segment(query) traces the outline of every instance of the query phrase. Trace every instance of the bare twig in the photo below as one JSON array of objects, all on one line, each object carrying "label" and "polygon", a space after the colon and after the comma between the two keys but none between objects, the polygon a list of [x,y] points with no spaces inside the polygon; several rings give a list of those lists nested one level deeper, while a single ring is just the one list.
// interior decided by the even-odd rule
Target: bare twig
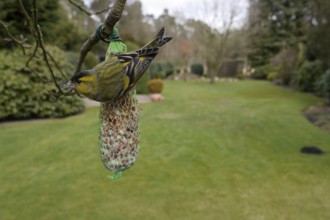
[{"label": "bare twig", "polygon": [[48,56],[50,59],[54,64],[57,69],[65,79],[65,80],[69,80],[69,79],[66,73],[64,72],[55,59],[48,51],[46,51]]},{"label": "bare twig", "polygon": [[25,8],[21,0],[17,0],[18,4],[20,7],[21,11],[24,15],[25,16],[25,20],[27,21],[31,34],[35,37],[36,36],[36,32],[33,26],[33,23],[31,18]]},{"label": "bare twig", "polygon": [[[23,4],[21,0],[17,0],[17,2],[20,8],[21,12],[22,12],[29,27],[30,31],[34,38],[37,38],[37,34],[33,24],[33,22],[31,18],[26,10],[24,5]],[[36,43],[34,50],[33,51],[33,52],[29,58],[26,63],[26,67],[28,67],[30,62],[36,55],[36,53],[39,47],[39,44],[37,40]]]},{"label": "bare twig", "polygon": [[27,66],[25,67],[28,67],[31,60],[35,57],[36,57],[36,53],[39,47],[39,45],[38,40],[35,45],[34,49],[31,55],[27,61],[25,65]]},{"label": "bare twig", "polygon": [[69,2],[70,3],[83,12],[89,16],[102,14],[103,13],[111,9],[112,8],[108,6],[106,9],[101,10],[97,12],[92,13],[90,12],[81,5],[77,3],[72,0],[68,0]]},{"label": "bare twig", "polygon": [[18,45],[20,48],[21,46],[22,51],[25,56],[26,53],[25,48],[27,48],[26,44],[25,46],[24,44],[26,40],[20,41],[15,38],[9,31],[6,25],[3,21],[0,20],[0,24],[4,29],[9,37],[11,41]]},{"label": "bare twig", "polygon": [[29,27],[31,33],[35,39],[36,43],[33,51],[26,63],[27,68],[31,60],[35,57],[36,57],[38,49],[40,48],[42,52],[43,58],[47,66],[51,76],[53,82],[57,89],[57,90],[50,92],[51,93],[58,98],[63,95],[72,95],[73,91],[71,90],[66,92],[62,90],[62,86],[58,83],[56,75],[51,66],[51,61],[55,66],[56,68],[67,81],[69,79],[68,78],[64,71],[62,71],[62,70],[54,58],[46,49],[44,44],[42,32],[40,27],[38,23],[38,19],[37,0],[33,0],[32,3],[32,19],[30,16],[27,12],[21,0],[17,0],[21,10],[24,15]]},{"label": "bare twig", "polygon": [[98,44],[99,39],[97,37],[95,33],[93,33],[83,45],[81,48],[80,53],[80,55],[75,72],[79,72],[86,56],[87,54],[92,48],[97,42]]},{"label": "bare twig", "polygon": [[33,0],[32,3],[33,20],[33,24],[34,28],[35,29],[37,34],[36,37],[37,37],[36,39],[42,51],[44,60],[47,66],[52,78],[54,83],[60,94],[62,94],[64,93],[61,88],[56,79],[56,76],[50,64],[48,57],[48,53],[44,46],[43,38],[40,26],[39,25],[37,22],[38,13],[36,0]]},{"label": "bare twig", "polygon": [[[19,6],[21,11],[25,17],[25,21],[26,20],[29,27],[30,31],[34,38],[37,38],[37,34],[33,24],[33,22],[31,18],[26,10],[24,5],[23,4],[21,0],[17,0],[17,2]],[[28,67],[30,62],[36,55],[36,53],[39,47],[39,43],[40,42],[36,41],[35,47],[33,51],[33,52],[29,58],[26,63],[26,67]]]},{"label": "bare twig", "polygon": [[93,13],[95,14],[93,15],[98,15],[108,11],[112,9],[112,7],[108,6],[107,8]]},{"label": "bare twig", "polygon": [[81,5],[71,0],[68,0],[69,2],[70,3],[80,10],[81,11],[88,15],[88,16],[92,16],[94,14],[92,13],[87,10]]},{"label": "bare twig", "polygon": [[[105,22],[102,24],[101,29],[101,37],[103,38],[107,38],[112,32],[112,30],[116,23],[120,20],[124,7],[126,3],[126,0],[116,0],[111,10],[107,16]],[[99,40],[96,35],[96,33],[93,33],[85,42],[82,47],[80,51],[80,55],[76,69],[76,72],[79,72],[86,56],[87,54],[92,48],[95,44],[99,42]]]}]

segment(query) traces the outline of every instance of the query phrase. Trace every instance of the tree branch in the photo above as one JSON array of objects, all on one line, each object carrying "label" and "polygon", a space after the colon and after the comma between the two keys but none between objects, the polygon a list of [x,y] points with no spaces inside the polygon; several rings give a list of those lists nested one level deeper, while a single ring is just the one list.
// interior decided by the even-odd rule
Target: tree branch
[{"label": "tree branch", "polygon": [[69,80],[68,76],[67,75],[62,69],[59,65],[58,63],[52,55],[52,54],[47,51],[46,51],[48,56],[50,59],[54,64],[57,69],[61,74],[64,78],[65,80]]},{"label": "tree branch", "polygon": [[0,20],[0,25],[3,27],[10,39],[12,41],[19,46],[20,46],[24,55],[26,54],[25,48],[29,48],[28,47],[24,45],[24,44],[26,40],[20,41],[15,38],[9,31],[6,25],[3,21]]},{"label": "tree branch", "polygon": [[33,26],[33,23],[31,18],[27,12],[21,0],[17,0],[19,6],[21,10],[24,15],[29,27],[31,33],[34,37],[36,36],[36,32]]},{"label": "tree branch", "polygon": [[61,88],[56,79],[55,73],[54,73],[49,61],[48,57],[48,53],[44,46],[43,38],[40,26],[39,25],[37,22],[38,13],[37,8],[36,0],[33,0],[32,4],[33,20],[33,24],[34,28],[36,31],[36,37],[37,43],[41,49],[42,51],[44,60],[52,77],[54,83],[59,92],[63,94],[64,93]]},{"label": "tree branch", "polygon": [[[26,20],[29,27],[30,31],[32,35],[35,39],[37,38],[37,34],[33,24],[33,22],[31,18],[26,10],[24,5],[23,4],[21,0],[16,0],[19,6],[21,11],[25,17],[25,21]],[[30,66],[29,65],[29,63],[36,55],[36,53],[39,47],[39,44],[37,40],[36,43],[34,50],[33,51],[33,52],[29,58],[26,63],[26,67]]]},{"label": "tree branch", "polygon": [[35,57],[36,57],[36,53],[39,47],[39,45],[38,40],[36,43],[33,51],[26,63],[25,66],[28,67],[29,67],[29,64],[31,60]]},{"label": "tree branch", "polygon": [[[124,7],[126,3],[126,0],[116,0],[111,10],[107,16],[104,23],[101,26],[101,31],[100,33],[102,38],[107,38],[112,32],[112,30],[116,23],[120,20]],[[77,72],[79,72],[86,56],[87,54],[92,48],[95,44],[99,42],[99,40],[95,33],[93,33],[85,42],[82,47],[80,51],[80,56],[77,64],[76,71]]]},{"label": "tree branch", "polygon": [[109,10],[110,9],[112,8],[108,6],[108,8],[102,10],[97,12],[92,13],[90,12],[81,5],[77,3],[72,0],[68,0],[69,2],[70,3],[83,12],[89,16],[101,14]]},{"label": "tree branch", "polygon": [[60,84],[58,83],[56,75],[51,66],[50,60],[51,61],[52,61],[58,70],[62,75],[65,79],[68,79],[67,75],[63,72],[56,61],[53,57],[46,49],[44,45],[43,37],[41,29],[38,23],[38,17],[37,0],[33,0],[32,3],[32,19],[26,10],[21,0],[17,0],[17,1],[22,12],[28,24],[31,33],[34,38],[35,38],[36,42],[34,49],[30,57],[29,58],[26,63],[26,67],[30,66],[29,65],[29,62],[35,57],[39,48],[40,48],[42,52],[43,58],[47,66],[51,76],[53,82],[57,89],[56,91],[52,91],[51,93],[58,98],[62,95],[72,95],[72,90],[65,92],[62,89]]}]

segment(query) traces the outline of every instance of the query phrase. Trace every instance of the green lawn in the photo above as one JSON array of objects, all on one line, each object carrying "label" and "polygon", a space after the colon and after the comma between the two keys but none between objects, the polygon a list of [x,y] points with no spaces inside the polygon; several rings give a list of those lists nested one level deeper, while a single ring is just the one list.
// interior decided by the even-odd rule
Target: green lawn
[{"label": "green lawn", "polygon": [[167,81],[165,87],[165,102],[152,104],[144,104],[141,120],[141,151],[135,166],[129,170],[124,172],[121,178],[113,181],[105,177],[110,174],[101,163],[98,148],[98,108],[90,108],[84,114],[64,119],[6,123],[0,125],[0,219],[8,220],[13,219],[87,219],[124,219],[141,219],[170,220],[174,219],[269,220],[326,220],[330,219],[330,162],[329,153],[321,156],[303,155],[299,151],[303,145],[316,145],[326,151],[330,151],[330,135],[310,124],[301,114],[301,110],[322,100],[307,94],[296,93],[264,82],[250,81],[219,83],[213,86],[206,83]]}]

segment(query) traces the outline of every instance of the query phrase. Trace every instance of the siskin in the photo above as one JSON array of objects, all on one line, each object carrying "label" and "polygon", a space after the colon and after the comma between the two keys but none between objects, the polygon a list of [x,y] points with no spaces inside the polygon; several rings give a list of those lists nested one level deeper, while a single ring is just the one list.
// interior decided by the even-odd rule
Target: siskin
[{"label": "siskin", "polygon": [[140,49],[133,52],[121,53],[110,53],[109,58],[103,62],[100,63],[90,70],[75,73],[69,82],[63,86],[67,88],[74,88],[79,93],[87,97],[96,101],[102,102],[115,101],[131,90],[146,71],[157,54],[158,54],[160,47],[168,42],[173,38],[164,36],[165,32],[165,28],[162,28],[153,40]]}]

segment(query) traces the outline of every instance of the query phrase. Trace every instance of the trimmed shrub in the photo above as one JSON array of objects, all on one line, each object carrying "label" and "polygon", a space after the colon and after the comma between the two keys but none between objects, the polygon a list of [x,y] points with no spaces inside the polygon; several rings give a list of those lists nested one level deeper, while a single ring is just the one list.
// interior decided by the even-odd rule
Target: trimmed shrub
[{"label": "trimmed shrub", "polygon": [[148,82],[148,88],[149,92],[153,94],[154,93],[161,93],[163,91],[164,85],[163,80],[159,79],[153,79]]},{"label": "trimmed shrub", "polygon": [[[0,50],[0,59],[3,65],[0,66],[0,120],[38,118],[63,117],[82,112],[84,109],[84,105],[80,98],[72,96],[61,97],[57,100],[47,92],[55,88],[50,76],[48,69],[41,57],[37,59],[33,59],[30,63],[29,68],[24,67],[28,57],[22,55],[22,51],[17,49],[12,50]],[[63,51],[55,47],[47,47],[49,51],[58,62],[59,66],[68,74],[72,74],[74,67],[67,62],[66,55]],[[61,82],[60,73],[57,77]]]},{"label": "trimmed shrub", "polygon": [[196,75],[201,76],[204,74],[204,67],[203,65],[199,63],[194,63],[196,64],[192,64],[191,67],[191,72]]},{"label": "trimmed shrub", "polygon": [[292,84],[297,90],[305,92],[314,92],[315,88],[315,84],[319,78],[320,78],[323,73],[323,71],[322,62],[318,60],[314,61],[305,61],[303,64],[294,75],[293,77]]},{"label": "trimmed shrub", "polygon": [[265,65],[256,67],[254,72],[251,75],[252,78],[257,79],[267,79],[268,74],[275,71],[275,68],[273,64],[269,64]]}]

